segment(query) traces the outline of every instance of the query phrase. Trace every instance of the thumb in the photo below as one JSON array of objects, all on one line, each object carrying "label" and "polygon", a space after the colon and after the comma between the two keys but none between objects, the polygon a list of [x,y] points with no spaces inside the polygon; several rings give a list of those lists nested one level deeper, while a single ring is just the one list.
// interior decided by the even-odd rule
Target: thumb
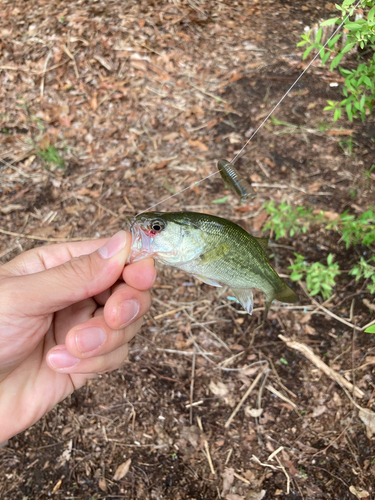
[{"label": "thumb", "polygon": [[90,254],[74,258],[60,265],[38,273],[16,277],[12,280],[18,291],[22,290],[22,294],[25,300],[22,310],[24,314],[41,315],[49,314],[65,308],[73,304],[103,292],[114,284],[121,275],[131,247],[131,234],[121,230],[109,240],[101,248]]}]

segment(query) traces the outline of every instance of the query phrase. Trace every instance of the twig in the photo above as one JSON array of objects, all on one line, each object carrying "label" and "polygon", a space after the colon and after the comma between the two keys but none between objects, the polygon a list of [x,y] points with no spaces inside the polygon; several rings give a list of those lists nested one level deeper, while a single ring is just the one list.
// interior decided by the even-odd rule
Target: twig
[{"label": "twig", "polygon": [[361,398],[365,397],[363,391],[356,387],[322,361],[307,345],[297,342],[287,338],[282,335],[278,337],[286,343],[288,347],[298,350],[316,366],[328,376],[335,381],[341,386],[353,392],[357,397]]},{"label": "twig", "polygon": [[48,63],[49,60],[52,55],[52,53],[53,52],[49,51],[46,57],[45,63],[40,86],[40,96],[43,97],[44,91],[45,74],[46,74]]},{"label": "twig", "polygon": [[[171,349],[160,348],[156,348],[157,351],[160,351],[168,353],[186,355],[191,356],[198,355],[202,355],[202,353],[194,351],[182,351]],[[219,355],[216,353],[205,352],[204,354],[207,355],[214,356],[218,357]]]},{"label": "twig", "polygon": [[183,306],[166,312],[161,314],[154,317],[154,320],[160,319],[166,316],[168,316],[176,313],[177,312],[184,310],[186,307],[187,306]]},{"label": "twig", "polygon": [[[208,443],[206,439],[204,439],[204,445],[206,453],[206,455],[210,468],[212,474],[215,475],[216,475],[215,469],[214,469],[210,453]],[[204,433],[202,424],[201,419],[198,415],[197,417],[197,422],[200,429],[203,434],[203,431]]]},{"label": "twig", "polygon": [[223,427],[228,428],[236,415],[258,382],[263,375],[265,371],[268,367],[268,362],[267,364],[263,369],[257,376],[244,395],[227,421]]},{"label": "twig", "polygon": [[286,477],[287,481],[287,489],[286,494],[289,495],[290,491],[290,478],[285,468],[281,463],[277,455],[275,457],[281,469]]},{"label": "twig", "polygon": [[194,389],[195,375],[196,355],[196,349],[194,345],[194,347],[192,365],[191,385],[190,386],[190,425],[194,424],[193,423],[193,401]]},{"label": "twig", "polygon": [[62,47],[64,51],[68,56],[71,60],[72,60],[74,69],[76,78],[79,79],[79,74],[77,66],[75,59],[74,54],[73,55],[65,44]]},{"label": "twig", "polygon": [[[343,318],[340,317],[333,313],[322,305],[317,302],[314,298],[310,297],[310,298],[317,308],[322,310],[330,316],[342,323],[352,328],[355,328],[360,331],[363,331],[368,327],[375,323],[375,320],[374,320],[368,324],[360,328],[359,328]],[[305,288],[301,282],[299,280],[299,284],[307,296],[308,294]],[[314,312],[313,310],[312,315]]]},{"label": "twig", "polygon": [[227,465],[233,452],[233,448],[232,447],[229,451],[224,465]]},{"label": "twig", "polygon": [[274,388],[274,387],[269,384],[269,385],[266,386],[266,389],[281,399],[289,404],[295,409],[297,409],[298,408],[296,404],[294,403],[289,399],[281,393]]},{"label": "twig", "polygon": [[247,479],[240,475],[234,472],[233,471],[233,475],[237,478],[243,482],[247,484],[251,484],[251,482],[247,480]]}]

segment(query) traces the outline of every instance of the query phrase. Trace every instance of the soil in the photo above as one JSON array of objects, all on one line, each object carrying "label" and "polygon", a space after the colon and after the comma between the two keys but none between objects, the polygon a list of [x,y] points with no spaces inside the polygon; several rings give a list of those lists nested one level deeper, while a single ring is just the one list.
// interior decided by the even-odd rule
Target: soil
[{"label": "soil", "polygon": [[[375,312],[365,304],[374,302],[364,283],[343,272],[325,311],[318,307],[324,300],[306,296],[299,287],[300,303],[290,307],[272,306],[267,322],[262,325],[263,297],[258,292],[252,317],[229,299],[230,290],[213,288],[173,268],[159,267],[152,305],[141,331],[131,345],[129,359],[119,370],[97,377],[62,403],[31,428],[9,440],[0,450],[0,497],[4,499],[184,499],[194,500],[333,499],[374,498],[373,478],[375,470],[371,425],[363,422],[351,395],[301,352],[285,343],[292,339],[310,348],[320,359],[364,393],[355,403],[374,411],[374,337],[360,328],[375,319]],[[1,0],[0,17],[0,215],[0,256],[3,263],[31,247],[76,238],[108,237],[124,226],[124,217],[140,212],[214,172],[218,158],[232,159],[307,65],[296,45],[304,28],[336,14],[333,2],[321,1],[292,2],[283,0],[245,1],[80,1],[64,2]],[[268,200],[315,208],[329,214],[348,211],[357,215],[374,203],[375,174],[364,175],[375,162],[374,120],[349,122],[343,118],[334,124],[323,110],[327,99],[340,99],[343,77],[315,61],[250,143],[235,166],[253,182],[256,198],[242,205],[216,175],[157,206],[163,211],[194,210],[229,218],[260,237],[267,217],[261,205]],[[310,261],[325,262],[330,252],[347,272],[367,249],[347,250],[339,235],[318,225],[302,235],[271,242],[271,263],[284,276],[295,251]],[[257,375],[262,377],[229,424],[225,424]],[[356,58],[350,54],[344,63],[350,68]]]}]

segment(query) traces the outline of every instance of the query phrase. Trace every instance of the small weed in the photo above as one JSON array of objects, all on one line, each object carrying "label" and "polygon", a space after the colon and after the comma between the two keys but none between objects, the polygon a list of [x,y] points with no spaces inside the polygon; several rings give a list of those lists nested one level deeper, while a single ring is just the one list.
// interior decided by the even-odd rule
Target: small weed
[{"label": "small weed", "polygon": [[351,136],[348,137],[350,138],[339,141],[339,145],[342,149],[343,152],[345,156],[349,157],[353,157],[354,155],[354,142]]},{"label": "small weed", "polygon": [[315,218],[312,214],[313,209],[307,209],[304,207],[298,207],[294,209],[286,203],[282,202],[276,207],[273,200],[269,202],[264,202],[264,208],[271,217],[264,226],[264,230],[274,230],[275,234],[275,239],[277,240],[288,235],[292,238],[296,233],[301,232],[306,233],[310,222]]},{"label": "small weed", "polygon": [[285,365],[288,365],[288,361],[284,358],[280,358],[280,362]]},{"label": "small weed", "polygon": [[[351,246],[361,244],[370,247],[375,241],[375,206],[374,209],[370,209],[356,217],[348,213],[347,211],[342,214],[337,222],[338,228],[342,235],[342,240],[345,242],[347,250]],[[331,224],[326,227],[331,229]]]},{"label": "small weed", "polygon": [[39,157],[45,161],[48,165],[54,165],[58,168],[64,169],[65,167],[65,162],[59,151],[55,146],[51,145],[50,145],[45,149],[38,149],[37,153]]},{"label": "small weed", "polygon": [[[373,0],[360,0],[356,6],[354,0],[343,0],[341,6],[336,3],[336,8],[339,12],[339,16],[322,22],[315,36],[310,31],[301,35],[301,40],[296,46],[307,48],[302,56],[304,60],[314,49],[318,51],[323,65],[330,61],[330,71],[339,66],[343,57],[349,52],[358,48],[369,53],[374,52],[375,6]],[[357,117],[363,120],[373,112],[375,89],[374,81],[375,71],[375,53],[360,63],[361,54],[357,55],[357,63],[351,70],[343,67],[338,68],[341,74],[345,78],[343,86],[343,98],[340,102],[334,101],[328,101],[328,105],[324,109],[333,112],[333,121],[338,120],[345,111],[350,121]],[[323,45],[323,30],[325,26],[330,26],[341,23],[343,18],[344,29],[330,39],[327,43]],[[353,21],[352,14],[360,2],[362,9],[362,17]],[[345,31],[345,39],[343,34]],[[341,41],[341,45],[337,42]]]},{"label": "small weed", "polygon": [[307,473],[304,471],[303,467],[300,467],[299,474],[301,478],[303,478],[307,477]]},{"label": "small weed", "polygon": [[362,256],[360,259],[360,262],[353,267],[349,273],[354,276],[356,281],[360,279],[368,279],[367,288],[370,292],[370,293],[375,294],[375,256],[372,256],[369,260],[365,260]]},{"label": "small weed", "polygon": [[[372,325],[366,329],[365,332],[368,333],[375,333],[375,325]],[[375,458],[374,457],[373,462],[375,462]]]},{"label": "small weed", "polygon": [[306,287],[311,297],[321,293],[324,300],[328,300],[332,296],[333,288],[336,284],[335,279],[342,272],[340,272],[338,263],[334,263],[333,260],[334,256],[330,253],[327,258],[327,266],[318,262],[307,264],[305,257],[295,252],[295,259],[293,264],[287,268],[293,270],[290,279],[294,281],[298,281],[305,278],[306,280]]},{"label": "small weed", "polygon": [[375,164],[371,166],[370,169],[366,170],[364,170],[365,177],[367,181],[370,181],[371,177],[371,174],[375,168]]}]

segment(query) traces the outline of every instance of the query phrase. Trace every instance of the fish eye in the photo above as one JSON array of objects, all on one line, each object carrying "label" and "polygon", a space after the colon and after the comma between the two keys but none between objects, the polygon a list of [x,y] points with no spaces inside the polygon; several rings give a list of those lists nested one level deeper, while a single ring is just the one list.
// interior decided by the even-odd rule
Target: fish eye
[{"label": "fish eye", "polygon": [[151,226],[153,231],[158,232],[162,231],[164,229],[165,225],[162,221],[156,220],[152,222]]}]

